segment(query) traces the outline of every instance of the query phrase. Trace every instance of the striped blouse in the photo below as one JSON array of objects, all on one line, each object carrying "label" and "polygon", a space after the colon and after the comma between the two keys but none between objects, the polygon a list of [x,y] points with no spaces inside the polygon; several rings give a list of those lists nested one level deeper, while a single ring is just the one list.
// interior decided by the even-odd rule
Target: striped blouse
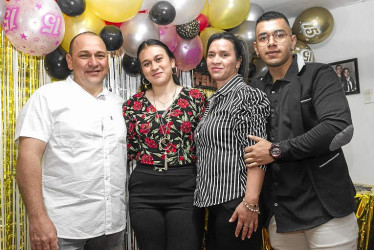
[{"label": "striped blouse", "polygon": [[248,135],[253,135],[266,138],[266,119],[269,114],[269,102],[266,96],[262,91],[253,88],[246,84],[241,75],[237,75],[209,98],[209,105],[205,112],[203,117],[196,129],[194,137],[195,139],[198,160],[197,167],[197,183],[194,200],[194,204],[199,207],[205,207],[223,203],[245,195],[247,175],[247,171],[244,160],[244,148],[255,143],[248,139]]}]

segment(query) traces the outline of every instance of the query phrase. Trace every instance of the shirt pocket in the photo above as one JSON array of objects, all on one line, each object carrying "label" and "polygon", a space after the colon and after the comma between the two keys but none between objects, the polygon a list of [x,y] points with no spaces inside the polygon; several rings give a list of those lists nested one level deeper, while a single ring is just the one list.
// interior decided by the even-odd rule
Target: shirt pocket
[{"label": "shirt pocket", "polygon": [[94,134],[100,131],[101,121],[95,121],[92,117],[88,117],[80,114],[71,113],[67,114],[60,115],[59,121],[55,124],[57,124],[58,137],[61,144],[65,147],[75,148],[88,147],[92,145],[94,141]]}]

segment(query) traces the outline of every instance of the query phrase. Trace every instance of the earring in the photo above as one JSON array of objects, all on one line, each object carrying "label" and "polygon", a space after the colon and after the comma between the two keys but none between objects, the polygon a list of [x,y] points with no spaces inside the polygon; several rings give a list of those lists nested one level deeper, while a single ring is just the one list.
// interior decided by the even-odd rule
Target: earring
[{"label": "earring", "polygon": [[145,89],[146,90],[151,89],[151,83],[147,80],[144,78],[146,77],[142,78],[141,82]]},{"label": "earring", "polygon": [[176,76],[177,76],[177,68],[176,67],[172,67],[172,74]]}]

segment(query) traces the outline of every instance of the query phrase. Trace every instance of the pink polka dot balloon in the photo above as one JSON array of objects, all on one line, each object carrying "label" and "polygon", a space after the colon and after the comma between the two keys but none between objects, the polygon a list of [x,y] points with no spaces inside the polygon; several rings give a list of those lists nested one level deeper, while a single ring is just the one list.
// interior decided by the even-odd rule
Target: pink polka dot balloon
[{"label": "pink polka dot balloon", "polygon": [[35,56],[40,56],[48,54],[56,49],[61,43],[65,33],[65,22],[61,11],[56,2],[51,0],[29,0],[25,1],[21,0],[12,0],[8,2],[3,23],[3,29],[7,38],[15,48],[27,54]]}]

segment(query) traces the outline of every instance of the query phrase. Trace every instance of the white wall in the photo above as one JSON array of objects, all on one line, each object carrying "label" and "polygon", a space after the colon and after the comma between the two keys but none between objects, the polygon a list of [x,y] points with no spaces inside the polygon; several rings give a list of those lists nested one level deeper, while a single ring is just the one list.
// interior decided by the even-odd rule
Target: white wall
[{"label": "white wall", "polygon": [[[363,92],[365,89],[374,88],[374,17],[373,13],[374,7],[374,1],[359,3],[330,10],[334,18],[334,29],[329,38],[322,42],[317,44],[309,44],[318,62],[329,63],[353,58],[357,58],[358,63],[360,94],[346,95],[350,106],[355,131],[354,136],[351,142],[343,148],[349,167],[350,172],[353,182],[367,184],[374,184],[374,103],[364,104]],[[295,20],[290,20],[291,25]]]}]

